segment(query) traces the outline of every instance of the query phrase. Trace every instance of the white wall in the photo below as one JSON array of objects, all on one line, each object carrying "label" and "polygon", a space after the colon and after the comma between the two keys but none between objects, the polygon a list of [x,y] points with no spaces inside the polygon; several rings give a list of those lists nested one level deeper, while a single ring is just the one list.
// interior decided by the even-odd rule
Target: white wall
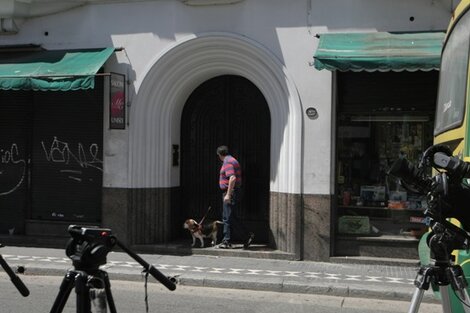
[{"label": "white wall", "polygon": [[[311,0],[311,11],[309,15],[307,28],[311,35],[320,34],[326,32],[364,32],[387,31],[403,32],[416,31],[437,31],[446,29],[451,15],[450,10],[451,1],[427,0],[396,0],[392,1],[384,0]],[[327,194],[332,192],[330,185],[330,168],[327,164],[330,159],[330,139],[331,128],[330,121],[332,102],[331,73],[326,71],[318,71],[313,68],[309,71],[299,67],[295,72],[296,81],[305,108],[311,106],[319,108],[319,120],[305,120],[305,135],[304,142],[305,146],[304,173],[304,193]],[[315,38],[309,44],[314,52],[319,40]],[[293,65],[290,57],[285,57],[286,63],[289,70]],[[409,17],[415,17],[412,22]]]},{"label": "white wall", "polygon": [[[238,4],[200,7],[187,6],[176,0],[156,1],[109,4],[95,4],[52,15],[26,20],[16,35],[0,36],[0,45],[27,43],[41,44],[48,49],[88,48],[113,46],[126,48],[107,63],[107,70],[126,73],[130,79],[129,98],[132,105],[146,76],[165,51],[192,36],[213,32],[237,34],[255,42],[268,51],[271,58],[281,65],[297,91],[300,101],[298,111],[302,113],[303,122],[295,120],[302,128],[300,138],[290,138],[301,143],[300,155],[287,161],[281,162],[272,175],[271,191],[316,194],[330,194],[332,106],[331,72],[316,70],[310,65],[318,40],[314,35],[321,32],[370,31],[425,31],[446,29],[450,15],[450,0],[286,0],[246,0]],[[107,131],[108,119],[105,115],[105,145],[104,158],[105,166],[104,185],[110,187],[166,187],[178,185],[179,173],[168,170],[168,179],[143,181],[131,184],[129,158],[132,153],[129,143],[133,125],[140,123],[131,116],[138,108],[132,107],[130,119],[131,131]],[[304,115],[306,107],[315,107],[319,113],[319,119],[311,120]],[[169,157],[171,148],[167,146],[168,151],[160,151],[164,157]],[[294,179],[298,178],[298,182],[285,181],[286,175]],[[301,171],[302,175],[289,174],[293,165],[293,171]],[[153,172],[153,168],[139,168],[143,172]],[[281,149],[289,149],[280,144]],[[277,176],[277,172],[285,175]]]}]

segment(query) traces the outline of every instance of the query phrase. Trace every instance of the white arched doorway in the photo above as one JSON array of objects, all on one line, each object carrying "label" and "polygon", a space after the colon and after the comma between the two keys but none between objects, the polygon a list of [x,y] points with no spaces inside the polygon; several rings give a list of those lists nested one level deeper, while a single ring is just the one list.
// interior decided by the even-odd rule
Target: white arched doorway
[{"label": "white arched doorway", "polygon": [[[152,201],[146,200],[146,205],[134,203],[137,199],[131,200],[131,215],[136,216],[132,228],[132,240],[136,243],[149,243],[157,241],[165,241],[171,237],[171,231],[162,229],[170,227],[177,215],[174,201],[174,189],[179,186],[180,168],[172,166],[172,145],[179,144],[180,138],[180,127],[182,111],[187,99],[197,86],[214,77],[224,75],[236,75],[248,79],[262,92],[268,104],[271,116],[270,193],[301,194],[301,151],[302,120],[300,99],[294,84],[282,63],[273,53],[255,41],[242,36],[230,33],[208,33],[189,37],[171,46],[158,56],[145,73],[131,108],[130,135],[130,189],[150,189]],[[300,234],[300,205],[284,207],[280,206],[278,210],[271,210],[270,223],[273,243],[277,248],[287,252],[298,254]],[[146,228],[142,226],[139,216],[145,219]],[[154,225],[148,220],[148,216],[156,220]],[[136,198],[148,198],[147,194]],[[139,211],[150,210],[146,214]]]}]

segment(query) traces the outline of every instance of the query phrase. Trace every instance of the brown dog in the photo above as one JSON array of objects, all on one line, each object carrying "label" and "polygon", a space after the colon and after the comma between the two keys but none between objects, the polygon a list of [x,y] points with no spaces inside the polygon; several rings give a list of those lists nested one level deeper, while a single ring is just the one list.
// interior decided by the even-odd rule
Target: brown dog
[{"label": "brown dog", "polygon": [[218,225],[223,224],[223,222],[217,220],[212,222],[209,222],[201,224],[197,223],[194,219],[187,219],[183,225],[184,228],[189,230],[192,236],[192,247],[194,247],[196,240],[196,238],[200,240],[202,249],[204,246],[204,242],[203,238],[212,238],[211,246],[216,245],[217,241]]}]

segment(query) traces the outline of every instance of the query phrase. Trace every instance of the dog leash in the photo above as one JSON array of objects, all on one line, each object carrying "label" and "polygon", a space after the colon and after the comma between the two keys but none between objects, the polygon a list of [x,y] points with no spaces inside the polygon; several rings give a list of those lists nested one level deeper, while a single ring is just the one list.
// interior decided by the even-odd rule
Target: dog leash
[{"label": "dog leash", "polygon": [[211,210],[211,206],[209,206],[207,212],[206,213],[199,223],[199,225],[203,225],[202,224],[210,210]]}]

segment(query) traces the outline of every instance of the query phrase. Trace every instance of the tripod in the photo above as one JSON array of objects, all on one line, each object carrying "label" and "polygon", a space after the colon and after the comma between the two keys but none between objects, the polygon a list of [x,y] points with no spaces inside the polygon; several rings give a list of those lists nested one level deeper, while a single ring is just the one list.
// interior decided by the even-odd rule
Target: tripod
[{"label": "tripod", "polygon": [[165,276],[154,267],[146,262],[140,257],[118,241],[116,237],[111,234],[111,230],[94,227],[83,227],[74,225],[70,225],[68,229],[73,238],[69,242],[66,249],[66,253],[73,261],[74,269],[67,272],[60,286],[58,294],[51,309],[50,313],[61,313],[73,288],[75,288],[76,296],[76,313],[91,313],[92,305],[95,313],[105,313],[108,305],[111,313],[117,313],[111,290],[111,286],[107,272],[99,269],[100,265],[106,264],[106,256],[116,244],[135,260],[144,267],[146,273],[150,274],[166,287],[173,291],[176,287],[174,282]]},{"label": "tripod", "polygon": [[[65,275],[60,287],[59,292],[55,300],[52,308],[50,312],[62,312],[62,311],[73,288],[75,287],[77,300],[76,301],[76,312],[85,313],[91,312],[91,303],[93,302],[95,305],[96,312],[106,312],[106,304],[108,304],[111,313],[117,313],[111,290],[108,274],[104,271],[97,269],[95,270],[69,270]],[[91,297],[95,298],[92,300]]]},{"label": "tripod", "polygon": [[[0,254],[0,264],[10,278],[12,282],[20,293],[25,297],[29,296],[29,291],[27,287],[25,286],[21,280],[12,270],[8,264]],[[0,243],[0,248],[4,247],[4,245]]]},{"label": "tripod", "polygon": [[[417,167],[404,158],[400,158],[393,163],[387,174],[400,178],[400,182],[406,190],[415,193],[426,195],[428,207],[423,214],[428,219],[431,230],[427,238],[427,244],[435,261],[433,265],[420,267],[414,282],[416,287],[408,313],[417,313],[423,297],[424,292],[432,284],[439,287],[442,299],[442,305],[444,313],[454,313],[460,308],[457,303],[451,302],[449,291],[453,291],[463,307],[465,313],[470,313],[470,299],[466,289],[468,285],[461,266],[453,264],[451,255],[454,250],[470,250],[470,235],[465,230],[450,223],[446,218],[454,217],[463,222],[469,223],[468,213],[462,210],[468,203],[470,196],[470,187],[462,182],[464,178],[470,178],[470,164],[453,155],[453,149],[444,145],[436,144],[425,150]],[[431,178],[425,172],[426,168],[434,168],[438,173]]]},{"label": "tripod", "polygon": [[423,298],[424,291],[429,289],[430,284],[438,285],[441,296],[441,303],[444,313],[453,313],[449,293],[451,287],[462,304],[463,308],[466,313],[470,313],[470,299],[466,288],[468,285],[462,269],[460,265],[452,264],[450,255],[453,250],[467,248],[469,239],[468,234],[461,229],[446,221],[442,222],[434,222],[431,232],[428,237],[428,244],[435,259],[434,265],[423,266],[419,269],[414,283],[416,289],[413,295],[408,313],[417,313]]}]

